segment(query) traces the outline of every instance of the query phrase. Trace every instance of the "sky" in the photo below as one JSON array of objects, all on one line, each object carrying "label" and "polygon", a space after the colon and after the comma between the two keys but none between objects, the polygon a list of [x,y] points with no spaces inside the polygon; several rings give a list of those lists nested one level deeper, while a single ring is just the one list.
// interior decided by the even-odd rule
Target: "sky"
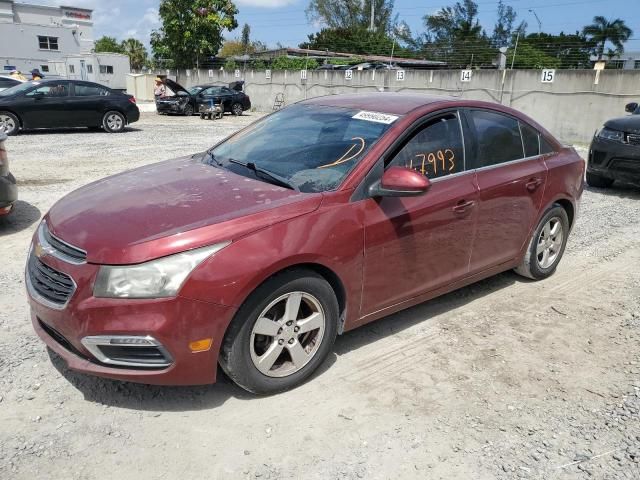
[{"label": "sky", "polygon": [[[622,18],[634,32],[633,38],[625,47],[625,51],[640,51],[640,0],[505,0],[505,4],[513,6],[518,15],[517,22],[524,19],[528,24],[528,33],[538,31],[537,19],[529,10],[533,10],[541,21],[543,31],[553,33],[573,33],[589,23],[595,15],[602,15],[608,18]],[[225,32],[225,38],[231,39],[239,37],[242,24],[247,23],[251,26],[251,38],[265,43],[270,47],[275,47],[278,42],[286,46],[296,46],[307,39],[307,35],[318,30],[318,26],[308,23],[305,12],[309,0],[234,0],[240,12],[237,17],[239,28],[231,32]],[[94,9],[94,34],[96,39],[104,35],[113,36],[120,40],[133,36],[148,45],[150,32],[160,26],[158,11],[159,0],[28,0],[28,3],[55,5],[69,5]],[[422,31],[422,16],[434,13],[441,7],[454,4],[454,0],[395,0],[395,13],[399,14],[399,19],[407,22],[414,34]],[[497,11],[497,0],[477,0],[480,22],[488,32],[492,31]]]}]

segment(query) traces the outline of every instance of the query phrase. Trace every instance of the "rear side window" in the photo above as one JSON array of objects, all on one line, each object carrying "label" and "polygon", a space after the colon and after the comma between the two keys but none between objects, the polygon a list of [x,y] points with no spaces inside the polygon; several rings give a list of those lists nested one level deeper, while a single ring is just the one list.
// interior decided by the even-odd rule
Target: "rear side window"
[{"label": "rear side window", "polygon": [[524,158],[524,149],[518,121],[508,116],[493,112],[478,110],[474,110],[470,112],[472,128],[475,129],[478,147],[476,156],[473,160],[475,169]]},{"label": "rear side window", "polygon": [[532,157],[536,156],[540,154],[540,150],[539,133],[535,129],[524,123],[520,123],[520,128],[522,136],[523,146],[524,144],[525,157]]},{"label": "rear side window", "polygon": [[463,140],[460,123],[457,113],[449,113],[431,120],[407,141],[390,163],[391,165],[411,168],[432,179],[442,177],[464,171],[465,167]]},{"label": "rear side window", "polygon": [[106,89],[98,86],[88,85],[83,85],[75,84],[74,89],[75,96],[85,97],[86,96],[105,96],[109,95],[109,91]]},{"label": "rear side window", "polygon": [[555,150],[553,146],[542,136],[540,136],[540,153],[542,154],[546,154],[555,153]]}]

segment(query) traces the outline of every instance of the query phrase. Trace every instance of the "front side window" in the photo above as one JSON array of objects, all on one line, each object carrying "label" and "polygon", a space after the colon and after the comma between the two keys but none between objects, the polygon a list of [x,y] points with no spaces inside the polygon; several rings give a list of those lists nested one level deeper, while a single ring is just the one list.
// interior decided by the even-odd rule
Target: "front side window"
[{"label": "front side window", "polygon": [[209,164],[218,165],[241,175],[264,179],[239,163],[248,164],[277,175],[302,192],[323,192],[335,189],[391,126],[397,117],[345,108],[315,105],[292,105],[264,118],[228,139],[211,151],[212,156],[206,157]]},{"label": "front side window", "polygon": [[47,97],[64,97],[68,96],[68,85],[64,83],[54,84],[56,83],[47,83],[47,84],[35,89],[25,95],[28,97],[40,96],[41,95]]},{"label": "front side window", "polygon": [[58,37],[42,36],[38,36],[39,48],[42,50],[52,50],[56,51],[59,50],[58,41]]},{"label": "front side window", "polygon": [[438,178],[464,171],[465,165],[463,139],[460,122],[457,113],[449,113],[431,120],[409,139],[392,160],[390,164],[414,169],[431,179]]},{"label": "front side window", "polygon": [[481,110],[474,110],[470,112],[472,126],[475,130],[478,148],[476,156],[473,160],[473,168],[482,168],[524,158],[524,149],[518,121],[513,118],[499,113]]}]

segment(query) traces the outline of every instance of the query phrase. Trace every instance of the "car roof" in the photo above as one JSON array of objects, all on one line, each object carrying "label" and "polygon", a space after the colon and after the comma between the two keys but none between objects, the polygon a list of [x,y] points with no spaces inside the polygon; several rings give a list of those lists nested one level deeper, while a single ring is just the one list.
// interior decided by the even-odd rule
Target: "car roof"
[{"label": "car roof", "polygon": [[0,75],[0,78],[2,78],[14,80],[18,82],[23,82],[25,81],[11,76],[9,75]]},{"label": "car roof", "polygon": [[398,115],[403,115],[408,113],[417,108],[425,106],[429,104],[459,100],[458,98],[450,96],[391,92],[376,92],[374,93],[348,94],[332,95],[317,97],[303,101],[302,104],[332,106],[364,110],[369,110]]}]

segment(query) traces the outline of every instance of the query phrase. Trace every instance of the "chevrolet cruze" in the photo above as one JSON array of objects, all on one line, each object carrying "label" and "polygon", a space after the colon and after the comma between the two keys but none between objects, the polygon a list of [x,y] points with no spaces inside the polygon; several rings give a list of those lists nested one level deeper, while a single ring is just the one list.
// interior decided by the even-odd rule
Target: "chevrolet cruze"
[{"label": "chevrolet cruze", "polygon": [[262,395],[292,388],[307,379],[327,357],[338,334],[511,268],[532,279],[548,278],[556,270],[575,219],[583,185],[584,163],[572,148],[565,147],[533,120],[511,109],[496,104],[445,97],[378,93],[313,98],[269,115],[203,153],[154,164],[97,181],[62,198],[45,216],[34,236],[26,268],[26,282],[35,332],[75,370],[111,378],[152,384],[183,385],[215,383],[218,364],[239,387]]}]

